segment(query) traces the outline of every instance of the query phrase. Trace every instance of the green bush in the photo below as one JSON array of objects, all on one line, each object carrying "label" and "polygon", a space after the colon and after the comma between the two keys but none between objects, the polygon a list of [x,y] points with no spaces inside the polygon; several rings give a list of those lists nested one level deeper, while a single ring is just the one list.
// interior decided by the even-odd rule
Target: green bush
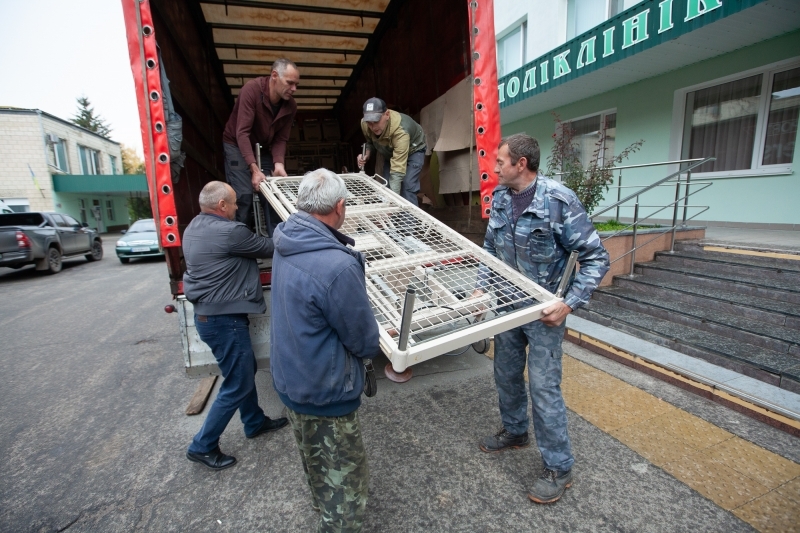
[{"label": "green bush", "polygon": [[594,211],[613,182],[613,168],[641,148],[644,140],[636,141],[622,151],[619,155],[611,157],[604,157],[604,149],[607,132],[607,123],[603,124],[600,133],[592,158],[587,169],[582,168],[579,156],[579,150],[575,143],[575,133],[570,123],[562,121],[557,113],[552,113],[556,126],[556,132],[553,136],[554,142],[552,150],[548,160],[548,167],[547,174],[552,177],[561,172],[562,183],[575,192],[589,215]]}]

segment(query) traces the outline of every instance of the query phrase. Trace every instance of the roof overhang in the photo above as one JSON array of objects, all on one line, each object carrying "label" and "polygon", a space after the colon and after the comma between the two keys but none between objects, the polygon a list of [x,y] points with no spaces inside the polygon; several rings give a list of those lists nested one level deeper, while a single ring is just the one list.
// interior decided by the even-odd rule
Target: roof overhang
[{"label": "roof overhang", "polygon": [[118,175],[79,175],[53,174],[53,190],[58,193],[117,193],[148,192],[146,176],[142,174]]},{"label": "roof overhang", "polygon": [[269,74],[272,62],[284,56],[297,64],[301,75],[301,84],[294,96],[300,110],[330,110],[338,102],[349,82],[356,76],[368,53],[370,43],[379,37],[392,11],[389,0],[342,0],[336,3],[320,0],[200,0],[199,4],[208,27],[227,82],[233,96],[238,95],[240,88],[251,79]]},{"label": "roof overhang", "polygon": [[645,0],[498,80],[502,124],[550,110],[766,40],[800,28],[800,3],[796,0]]}]

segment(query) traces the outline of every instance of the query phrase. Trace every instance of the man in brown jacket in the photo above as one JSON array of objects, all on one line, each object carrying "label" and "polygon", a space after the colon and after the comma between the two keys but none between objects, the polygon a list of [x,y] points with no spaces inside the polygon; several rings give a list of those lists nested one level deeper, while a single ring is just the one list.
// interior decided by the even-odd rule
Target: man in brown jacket
[{"label": "man in brown jacket", "polygon": [[[270,76],[257,78],[249,81],[242,87],[223,134],[226,180],[236,192],[238,208],[235,219],[253,228],[253,195],[257,193],[260,182],[266,179],[263,169],[275,176],[286,176],[284,161],[286,145],[297,108],[293,95],[297,88],[300,77],[296,64],[287,59],[278,59],[273,63]],[[267,220],[267,229],[271,237],[272,230],[281,220],[265,200],[261,198]],[[269,151],[262,159],[263,170],[258,168],[253,148],[257,142]]]}]

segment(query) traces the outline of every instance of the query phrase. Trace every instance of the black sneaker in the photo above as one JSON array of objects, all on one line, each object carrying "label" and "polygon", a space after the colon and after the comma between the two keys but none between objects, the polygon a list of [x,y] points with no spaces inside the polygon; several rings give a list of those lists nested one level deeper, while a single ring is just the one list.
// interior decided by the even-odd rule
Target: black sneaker
[{"label": "black sneaker", "polygon": [[514,435],[510,433],[503,427],[496,435],[485,437],[480,441],[480,449],[484,452],[490,453],[499,452],[508,449],[522,448],[529,445],[529,439],[527,431],[520,435]]},{"label": "black sneaker", "polygon": [[529,499],[537,503],[543,504],[552,503],[560,499],[566,489],[571,486],[573,480],[571,470],[565,471],[555,471],[544,467],[542,474],[536,481],[532,489],[528,494]]}]

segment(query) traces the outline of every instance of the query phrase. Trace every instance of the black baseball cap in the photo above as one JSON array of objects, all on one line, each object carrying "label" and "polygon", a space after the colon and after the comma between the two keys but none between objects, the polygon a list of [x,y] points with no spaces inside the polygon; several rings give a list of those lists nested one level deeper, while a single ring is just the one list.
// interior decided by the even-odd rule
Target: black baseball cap
[{"label": "black baseball cap", "polygon": [[385,102],[382,99],[375,97],[369,99],[364,103],[363,110],[363,120],[366,122],[378,122],[387,109]]}]

